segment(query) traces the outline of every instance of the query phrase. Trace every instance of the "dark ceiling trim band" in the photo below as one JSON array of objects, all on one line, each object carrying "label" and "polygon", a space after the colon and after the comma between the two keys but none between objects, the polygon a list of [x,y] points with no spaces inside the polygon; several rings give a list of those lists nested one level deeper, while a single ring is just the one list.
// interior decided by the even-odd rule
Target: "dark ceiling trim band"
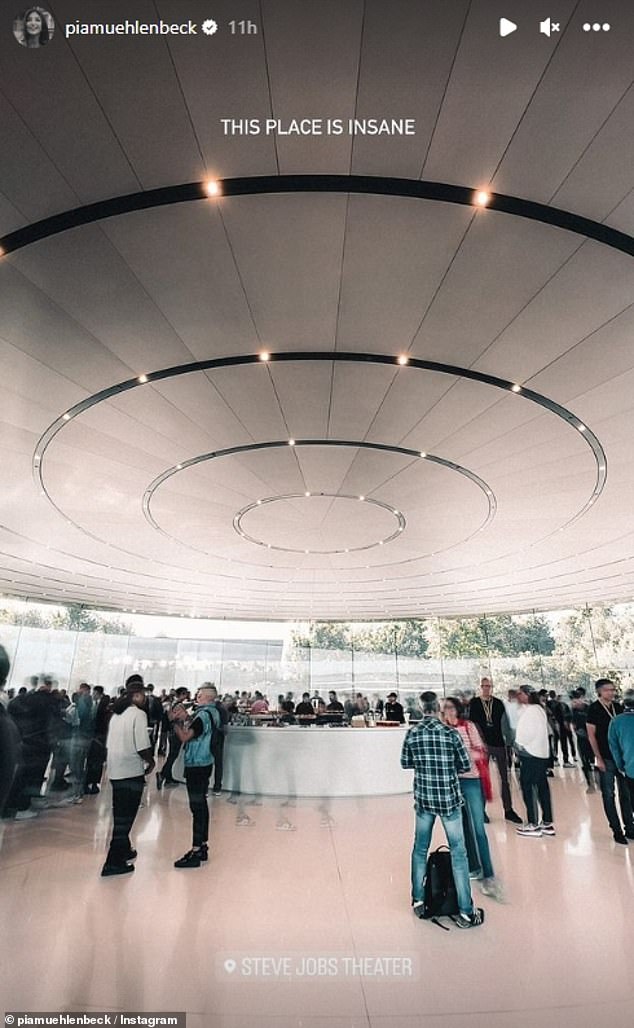
[{"label": "dark ceiling trim band", "polygon": [[[450,460],[414,449],[362,440],[308,439],[297,439],[292,442],[293,448],[310,447],[347,447],[391,453],[436,464],[458,473],[476,485],[483,492],[487,506],[487,513],[482,523],[464,539],[432,554],[425,554],[421,557],[411,558],[396,563],[410,563],[428,556],[436,556],[467,542],[489,525],[497,511],[497,503],[494,493],[489,484],[474,472]],[[289,449],[289,440],[275,440],[235,446],[196,456],[165,470],[150,483],[143,496],[142,507],[145,518],[152,527],[170,541],[196,552],[219,559],[230,559],[184,542],[163,529],[152,514],[151,503],[157,488],[170,478],[189,468],[217,458],[272,449]],[[398,519],[399,529],[380,544],[392,541],[400,535],[405,526],[405,517],[391,505],[368,497],[367,502],[372,502],[392,512]],[[346,550],[310,551],[311,555],[319,552],[332,554],[351,553],[372,548],[368,546]],[[270,545],[269,549],[298,554],[303,551]],[[231,564],[251,566],[253,562],[230,557]],[[238,514],[242,513],[272,499],[268,498],[250,504]],[[259,545],[264,544],[240,531],[243,537]],[[325,494],[316,492],[309,495],[317,496]],[[349,499],[358,499],[361,497],[345,496]],[[373,565],[375,571],[382,565]]]},{"label": "dark ceiling trim band", "polygon": [[[192,182],[122,195],[69,210],[33,223],[0,238],[0,246],[6,255],[38,241],[77,227],[101,221],[114,216],[157,207],[200,200],[216,202],[223,197],[294,193],[321,193],[366,194],[428,200],[475,207],[478,189],[446,183],[377,176],[341,175],[280,175],[217,179],[218,196],[209,197],[206,182]],[[634,237],[607,225],[565,210],[510,195],[491,192],[485,208],[550,225],[599,242],[634,257]]]}]

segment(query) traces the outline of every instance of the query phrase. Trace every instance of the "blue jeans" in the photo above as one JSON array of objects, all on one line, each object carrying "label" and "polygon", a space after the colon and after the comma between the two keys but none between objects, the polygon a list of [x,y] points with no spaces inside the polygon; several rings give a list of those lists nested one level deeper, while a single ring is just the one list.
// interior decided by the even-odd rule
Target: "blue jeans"
[{"label": "blue jeans", "polygon": [[478,858],[477,865],[469,868],[473,871],[480,869],[484,878],[493,878],[494,874],[484,819],[485,807],[480,778],[460,778],[460,785],[466,806],[467,825],[472,832]]},{"label": "blue jeans", "polygon": [[435,820],[438,815],[443,825],[451,853],[451,861],[460,913],[472,914],[474,907],[470,889],[468,864],[463,831],[461,808],[458,808],[449,815],[426,812],[416,814],[415,836],[411,862],[412,897],[414,903],[423,901],[423,885],[426,871],[427,857]]}]

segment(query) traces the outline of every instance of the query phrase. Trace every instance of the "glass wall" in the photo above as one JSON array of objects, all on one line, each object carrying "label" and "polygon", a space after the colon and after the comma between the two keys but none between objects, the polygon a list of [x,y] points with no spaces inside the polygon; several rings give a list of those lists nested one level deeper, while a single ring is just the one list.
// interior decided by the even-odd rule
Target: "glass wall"
[{"label": "glass wall", "polygon": [[207,680],[214,681],[222,693],[259,689],[275,704],[279,693],[319,692],[324,698],[332,688],[343,698],[361,692],[371,700],[395,689],[405,702],[412,702],[423,689],[431,689],[442,695],[475,689],[482,675],[491,676],[498,693],[524,682],[564,693],[579,685],[590,686],[597,677],[608,675],[627,688],[634,682],[634,605],[514,615],[483,615],[477,618],[441,619],[365,625],[336,625],[328,624],[276,626],[277,638],[250,639],[244,622],[245,637],[196,639],[155,637],[34,626],[34,612],[24,603],[19,613],[0,612],[0,643],[6,647],[12,663],[8,689],[28,685],[31,676],[46,673],[71,692],[83,681],[102,685],[108,694],[116,693],[130,673],[138,671],[160,691],[182,686],[193,688]]}]

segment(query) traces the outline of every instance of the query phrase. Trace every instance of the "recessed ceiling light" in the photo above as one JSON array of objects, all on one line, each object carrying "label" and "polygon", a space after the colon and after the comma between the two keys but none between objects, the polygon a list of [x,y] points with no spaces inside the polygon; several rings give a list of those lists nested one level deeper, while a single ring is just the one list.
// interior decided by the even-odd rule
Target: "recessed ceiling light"
[{"label": "recessed ceiling light", "polygon": [[587,429],[585,425],[581,423],[579,423],[577,427],[580,432],[585,432]]},{"label": "recessed ceiling light", "polygon": [[294,446],[295,444],[295,440],[294,438],[290,438],[288,441],[288,445],[290,446]]},{"label": "recessed ceiling light", "polygon": [[511,389],[514,393],[518,393],[521,392],[521,386],[516,383],[512,385]]},{"label": "recessed ceiling light", "polygon": [[65,412],[63,415],[63,420],[68,421],[69,421],[71,416],[70,415],[69,413]]},{"label": "recessed ceiling light", "polygon": [[210,179],[205,184],[205,191],[209,197],[215,197],[221,194],[221,189],[220,184],[218,180]]},{"label": "recessed ceiling light", "polygon": [[365,501],[365,497],[364,495],[360,495],[359,498],[360,501]]},{"label": "recessed ceiling light", "polygon": [[402,366],[407,365],[409,361],[409,356],[405,354],[401,354],[398,358],[398,364]]},{"label": "recessed ceiling light", "polygon": [[306,491],[304,495],[306,496],[304,497],[310,497],[311,495],[312,494],[308,491]]},{"label": "recessed ceiling light", "polygon": [[420,453],[420,457],[422,458],[426,458],[427,454],[425,451],[421,451]]},{"label": "recessed ceiling light", "polygon": [[148,380],[147,375],[143,374],[138,377],[138,382],[141,384],[146,384]]},{"label": "recessed ceiling light", "polygon": [[260,361],[265,362],[266,362],[270,360],[270,353],[267,351],[263,351],[259,353],[259,357]]},{"label": "recessed ceiling light", "polygon": [[490,201],[491,197],[490,193],[484,190],[481,190],[476,192],[474,197],[474,201],[477,206],[483,207],[487,206]]},{"label": "recessed ceiling light", "polygon": [[262,504],[262,500],[260,499],[259,498],[256,502],[257,505],[261,505]]},{"label": "recessed ceiling light", "polygon": [[183,464],[179,463],[176,466],[177,471],[182,469],[182,465]]}]

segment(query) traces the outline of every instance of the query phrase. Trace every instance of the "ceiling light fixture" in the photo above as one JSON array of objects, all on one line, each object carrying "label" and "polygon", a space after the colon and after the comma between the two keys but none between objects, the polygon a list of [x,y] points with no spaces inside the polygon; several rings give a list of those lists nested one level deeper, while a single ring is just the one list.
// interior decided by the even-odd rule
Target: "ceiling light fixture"
[{"label": "ceiling light fixture", "polygon": [[63,415],[63,420],[68,421],[69,421],[71,416],[70,415],[69,413],[65,412]]},{"label": "ceiling light fixture", "polygon": [[515,393],[517,393],[521,392],[521,386],[517,383],[512,385],[511,390]]},{"label": "ceiling light fixture", "polygon": [[138,377],[138,382],[141,384],[146,384],[148,380],[147,375],[143,374]]},{"label": "ceiling light fixture", "polygon": [[290,438],[288,441],[288,445],[292,447],[293,446],[295,446],[295,440],[294,438]]},{"label": "ceiling light fixture", "polygon": [[491,194],[484,190],[480,190],[475,193],[474,200],[475,204],[480,207],[486,207],[489,203],[491,199]]},{"label": "ceiling light fixture", "polygon": [[205,191],[208,197],[216,197],[221,195],[221,189],[219,181],[214,179],[208,180],[205,184]]},{"label": "ceiling light fixture", "polygon": [[408,364],[409,360],[409,356],[404,354],[398,356],[398,364],[402,366],[404,366]]},{"label": "ceiling light fixture", "polygon": [[422,458],[426,458],[427,457],[427,453],[425,451],[421,451],[420,453],[420,457]]},{"label": "ceiling light fixture", "polygon": [[304,493],[305,497],[310,497],[311,495],[312,494],[308,491],[307,491]]},{"label": "ceiling light fixture", "polygon": [[259,353],[259,357],[260,361],[264,362],[268,362],[270,359],[270,353],[267,351],[263,351]]},{"label": "ceiling light fixture", "polygon": [[577,427],[580,432],[585,432],[587,429],[585,425],[581,423],[579,423]]},{"label": "ceiling light fixture", "polygon": [[365,501],[365,497],[364,495],[360,495],[359,498],[360,501]]}]

